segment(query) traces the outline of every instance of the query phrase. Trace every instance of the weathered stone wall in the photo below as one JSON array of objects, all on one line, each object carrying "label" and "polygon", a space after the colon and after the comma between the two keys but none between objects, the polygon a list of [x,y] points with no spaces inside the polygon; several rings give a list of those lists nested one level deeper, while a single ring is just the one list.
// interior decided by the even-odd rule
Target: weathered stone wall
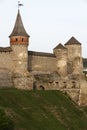
[{"label": "weathered stone wall", "polygon": [[5,68],[4,69],[0,68],[0,88],[10,88],[14,87],[13,79],[12,76],[12,72],[9,70]]},{"label": "weathered stone wall", "polygon": [[60,75],[64,77],[68,76],[67,75],[67,58],[68,60],[67,53],[67,49],[56,49],[55,48],[54,53],[56,56],[56,61],[57,71],[59,74]]},{"label": "weathered stone wall", "polygon": [[12,57],[12,59],[14,64],[14,68],[13,68],[15,73],[22,73],[23,74],[27,72],[28,70],[28,52],[27,45],[13,45],[11,46],[13,51],[12,54],[13,59]]},{"label": "weathered stone wall", "polygon": [[75,57],[82,57],[81,46],[82,45],[74,44],[75,45],[72,44],[70,45],[65,45],[68,50],[68,59],[72,61]]},{"label": "weathered stone wall", "polygon": [[55,72],[57,71],[60,76],[65,76],[63,77],[67,76],[67,49],[63,50],[55,50],[54,54],[52,55],[54,56],[48,56],[42,55],[44,56],[36,55],[29,55],[29,57],[28,61],[29,59],[28,64],[29,62],[28,66],[29,68],[28,67],[29,71],[31,71],[33,73],[50,73]]},{"label": "weathered stone wall", "polygon": [[80,90],[79,101],[79,105],[87,106],[87,81],[84,79],[80,79]]},{"label": "weathered stone wall", "polygon": [[[64,51],[56,50],[58,51],[50,56],[30,55],[28,57],[28,54],[27,45],[12,45],[12,52],[0,52],[0,88],[9,87],[14,87],[20,89],[26,89],[31,90],[35,89],[39,90],[43,89],[44,90],[59,90],[70,96],[74,101],[80,105],[87,105],[87,97],[86,99],[87,93],[87,81],[81,78],[81,79],[73,77],[69,78],[68,74],[67,73],[67,64],[68,62],[72,62],[72,65],[73,73],[76,72],[75,74],[80,71],[81,72],[79,69],[81,69],[82,65],[81,50],[80,46],[77,52],[77,49],[74,56],[74,48],[71,46],[67,49],[70,51],[71,49],[71,51],[70,55],[67,56],[67,50],[62,50]],[[72,47],[73,48],[73,52],[72,49]],[[30,74],[31,71],[31,76]],[[79,61],[78,59],[79,57]],[[29,72],[28,70],[29,68]]]},{"label": "weathered stone wall", "polygon": [[32,76],[29,75],[28,68],[28,50],[27,45],[12,45],[11,48],[12,46],[12,51],[10,52],[0,52],[0,88],[9,87],[13,87],[23,89],[31,89],[33,85],[33,83]]},{"label": "weathered stone wall", "polygon": [[43,72],[44,73],[57,71],[56,61],[56,57],[52,57],[40,56],[29,55],[29,70],[33,72],[38,72],[36,73]]},{"label": "weathered stone wall", "polygon": [[32,89],[35,90],[59,90],[63,92],[64,93],[69,95],[69,99],[70,98],[79,105],[82,106],[83,104],[83,106],[87,105],[87,82],[84,77],[79,77],[81,78],[76,77],[76,79],[73,79],[73,77],[71,78],[67,77],[69,78],[61,78],[60,75],[58,75],[57,71],[56,73],[44,74],[35,74],[34,76],[34,80]]},{"label": "weathered stone wall", "polygon": [[81,75],[82,75],[83,71],[83,67],[82,58],[82,54],[81,45],[75,44],[73,45],[65,45],[68,50],[68,73],[72,74],[71,73],[78,75],[78,74]]},{"label": "weathered stone wall", "polygon": [[0,52],[0,68],[4,69],[5,68],[9,70],[10,71],[12,71],[13,66],[12,68],[13,64],[12,59],[12,52]]},{"label": "weathered stone wall", "polygon": [[77,82],[77,80],[73,80],[62,78],[56,73],[51,73],[53,74],[40,74],[34,75],[35,81],[33,85],[33,88],[31,89],[44,90],[59,90],[63,92],[64,93],[69,95],[72,100],[73,98],[73,101],[77,102],[79,104],[80,87],[80,83],[79,79]]},{"label": "weathered stone wall", "polygon": [[31,86],[33,86],[32,76],[29,75],[28,68],[28,46],[26,45],[14,45],[16,44],[12,45],[13,54],[12,52],[12,54],[14,66],[13,77],[14,86],[19,89],[31,89]]},{"label": "weathered stone wall", "polygon": [[0,52],[0,88],[9,87],[13,87],[14,86],[13,83],[12,77],[13,67],[12,56],[12,52]]}]

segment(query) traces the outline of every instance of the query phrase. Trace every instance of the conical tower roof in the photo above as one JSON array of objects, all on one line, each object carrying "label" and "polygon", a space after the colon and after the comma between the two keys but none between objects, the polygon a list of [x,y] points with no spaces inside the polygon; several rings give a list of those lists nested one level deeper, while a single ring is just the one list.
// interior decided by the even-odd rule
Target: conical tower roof
[{"label": "conical tower roof", "polygon": [[18,9],[18,12],[16,20],[15,25],[12,32],[9,37],[14,36],[24,36],[29,37],[29,35],[27,33],[25,29],[21,18],[20,11]]},{"label": "conical tower roof", "polygon": [[65,45],[71,45],[76,44],[77,45],[81,45],[81,44],[78,40],[73,37],[71,37],[68,42],[65,43]]},{"label": "conical tower roof", "polygon": [[54,49],[66,49],[60,42]]}]

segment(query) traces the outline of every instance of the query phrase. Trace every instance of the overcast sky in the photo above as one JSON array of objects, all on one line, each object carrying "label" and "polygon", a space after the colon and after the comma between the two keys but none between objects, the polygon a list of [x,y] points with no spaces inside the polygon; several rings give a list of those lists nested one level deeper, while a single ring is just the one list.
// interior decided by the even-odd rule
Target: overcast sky
[{"label": "overcast sky", "polygon": [[[48,52],[52,52],[53,48],[59,44],[60,43],[64,44],[73,36],[82,43],[82,55],[83,57],[87,57],[87,0],[23,0],[19,1],[23,4],[25,5],[19,9],[22,17],[23,23],[25,27],[26,30],[30,36],[30,41],[29,50],[36,51]],[[0,0],[0,46],[9,46],[9,40],[8,36],[9,36],[13,29],[16,17],[17,16],[18,6],[17,7],[18,0]]]}]

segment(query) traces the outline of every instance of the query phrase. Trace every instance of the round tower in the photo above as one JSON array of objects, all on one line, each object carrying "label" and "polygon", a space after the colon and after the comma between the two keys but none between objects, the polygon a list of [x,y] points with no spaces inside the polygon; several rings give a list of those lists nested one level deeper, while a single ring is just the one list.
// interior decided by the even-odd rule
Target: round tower
[{"label": "round tower", "polygon": [[73,37],[71,37],[71,38],[65,45],[66,49],[67,47],[68,53],[68,72],[69,74],[78,75],[82,75],[83,69],[82,58],[81,43],[78,41]]},{"label": "round tower", "polygon": [[60,76],[66,77],[67,75],[67,49],[60,43],[61,44],[57,44],[59,45],[55,47],[54,50],[53,50],[56,57],[56,61],[58,61],[56,63],[57,67],[57,71]]},{"label": "round tower", "polygon": [[29,40],[29,36],[25,30],[24,26],[23,25],[19,9],[18,12],[16,20],[15,25],[12,32],[9,37],[10,37],[10,43],[13,53],[13,58],[14,66],[13,71],[16,73],[25,74],[28,70],[28,48]]}]

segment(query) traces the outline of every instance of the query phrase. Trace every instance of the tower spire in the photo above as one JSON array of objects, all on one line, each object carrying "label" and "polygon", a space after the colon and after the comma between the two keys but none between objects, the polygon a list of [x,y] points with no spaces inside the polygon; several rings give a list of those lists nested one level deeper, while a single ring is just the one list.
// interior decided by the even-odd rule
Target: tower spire
[{"label": "tower spire", "polygon": [[[13,30],[9,37],[10,37],[10,43],[12,45],[12,44],[27,44],[28,46],[29,40],[28,40],[30,36],[28,34],[26,31],[24,27],[23,22],[22,22],[22,19],[20,14],[20,10],[18,9],[18,13],[17,13],[16,21],[15,21],[15,24]],[[20,3],[19,6],[22,6]],[[19,8],[19,7],[18,7]]]},{"label": "tower spire", "polygon": [[20,13],[20,10],[18,8],[18,12],[15,24],[14,28],[12,32],[9,37],[14,36],[25,36],[29,37],[29,36],[26,31],[23,24]]}]

